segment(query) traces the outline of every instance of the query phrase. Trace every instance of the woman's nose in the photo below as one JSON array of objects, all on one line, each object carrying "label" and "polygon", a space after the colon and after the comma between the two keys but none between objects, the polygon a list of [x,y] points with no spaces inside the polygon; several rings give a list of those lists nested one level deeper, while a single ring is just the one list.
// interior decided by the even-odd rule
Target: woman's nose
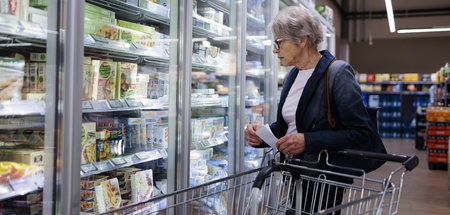
[{"label": "woman's nose", "polygon": [[274,47],[273,48],[273,53],[275,54],[279,53],[279,50]]}]

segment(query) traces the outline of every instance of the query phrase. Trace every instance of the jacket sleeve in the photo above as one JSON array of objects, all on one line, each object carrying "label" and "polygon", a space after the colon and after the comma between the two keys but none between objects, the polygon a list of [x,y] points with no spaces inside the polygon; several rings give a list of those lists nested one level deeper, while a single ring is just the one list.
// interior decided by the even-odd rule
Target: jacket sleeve
[{"label": "jacket sleeve", "polygon": [[317,153],[324,149],[330,150],[331,151],[345,149],[355,149],[364,150],[370,143],[371,130],[369,126],[370,118],[363,103],[363,99],[359,85],[356,81],[352,67],[346,63],[338,67],[335,76],[330,75],[332,86],[330,94],[330,100],[334,118],[337,123],[336,129],[310,132],[305,132],[304,134],[306,147],[305,148],[305,153]]}]

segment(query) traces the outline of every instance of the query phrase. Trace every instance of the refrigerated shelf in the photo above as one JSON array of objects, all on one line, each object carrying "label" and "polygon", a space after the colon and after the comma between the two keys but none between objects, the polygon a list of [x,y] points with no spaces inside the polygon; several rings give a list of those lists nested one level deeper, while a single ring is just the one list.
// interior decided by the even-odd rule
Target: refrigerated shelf
[{"label": "refrigerated shelf", "polygon": [[228,142],[228,136],[227,138],[228,131],[225,131],[211,138],[201,141],[196,142],[192,142],[192,149],[201,150],[209,148],[218,146],[224,144]]},{"label": "refrigerated shelf", "polygon": [[35,191],[41,188],[43,188],[44,182],[44,175],[42,174],[36,174],[36,175],[12,180],[7,182],[0,183],[0,201],[14,197],[24,195],[31,192]]},{"label": "refrigerated shelf", "polygon": [[163,100],[159,99],[116,99],[114,100],[86,100],[82,102],[83,113],[109,112],[131,111],[148,110],[168,110],[168,105]]},{"label": "refrigerated shelf", "polygon": [[[11,40],[14,38],[27,38],[44,39],[44,41],[47,37],[47,30],[43,29],[39,24],[23,21],[13,20],[2,17],[0,17],[0,36],[2,36],[1,40]],[[4,46],[7,44],[1,44]]]},{"label": "refrigerated shelf", "polygon": [[158,150],[144,151],[138,152],[133,154],[109,159],[109,160],[102,161],[81,165],[80,177],[85,177],[98,174],[116,169],[117,169],[151,161],[154,161],[163,158],[167,158],[168,154],[166,150],[162,149],[156,149]]},{"label": "refrigerated shelf", "polygon": [[7,101],[0,101],[0,117],[13,116],[44,116],[45,114],[45,101],[41,101],[19,100],[9,100]]}]

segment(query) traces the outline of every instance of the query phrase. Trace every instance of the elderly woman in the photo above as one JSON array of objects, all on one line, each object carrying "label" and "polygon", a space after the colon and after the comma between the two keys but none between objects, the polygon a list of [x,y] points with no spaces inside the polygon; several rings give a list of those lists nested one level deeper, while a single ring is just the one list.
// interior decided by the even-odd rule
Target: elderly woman
[{"label": "elderly woman", "polygon": [[[306,160],[316,160],[319,152],[324,149],[331,151],[343,149],[366,149],[370,142],[371,128],[369,127],[370,119],[363,102],[360,88],[355,79],[352,67],[344,61],[334,61],[335,57],[326,50],[318,52],[318,45],[323,39],[322,27],[318,19],[309,10],[299,7],[289,7],[280,11],[271,23],[272,32],[275,39],[273,50],[284,66],[295,66],[285,78],[277,113],[277,121],[269,125],[274,135],[279,139],[276,145],[281,153],[282,160],[287,155]],[[260,125],[248,125],[245,131],[245,136],[249,145],[256,147],[268,147],[256,134]],[[342,196],[342,191],[338,191],[336,200],[327,206],[331,207],[335,204],[340,204]],[[328,85],[328,97],[326,94],[324,76],[329,66]],[[335,125],[327,119],[330,114],[334,119]],[[329,100],[329,105],[327,110],[327,96]],[[326,113],[329,108],[332,113]]]}]

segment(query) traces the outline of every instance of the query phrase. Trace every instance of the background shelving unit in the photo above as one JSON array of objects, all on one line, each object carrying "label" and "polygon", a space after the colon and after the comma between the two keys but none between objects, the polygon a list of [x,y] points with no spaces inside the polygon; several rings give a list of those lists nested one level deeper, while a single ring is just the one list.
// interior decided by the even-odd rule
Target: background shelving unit
[{"label": "background shelving unit", "polygon": [[[360,82],[366,105],[374,107],[381,107],[379,114],[379,131],[381,136],[388,138],[405,138],[412,139],[416,138],[416,126],[417,122],[416,117],[416,111],[418,107],[426,107],[429,103],[429,88],[436,84],[429,81],[379,81],[377,82]],[[407,91],[408,86],[414,86],[415,91]]]}]

